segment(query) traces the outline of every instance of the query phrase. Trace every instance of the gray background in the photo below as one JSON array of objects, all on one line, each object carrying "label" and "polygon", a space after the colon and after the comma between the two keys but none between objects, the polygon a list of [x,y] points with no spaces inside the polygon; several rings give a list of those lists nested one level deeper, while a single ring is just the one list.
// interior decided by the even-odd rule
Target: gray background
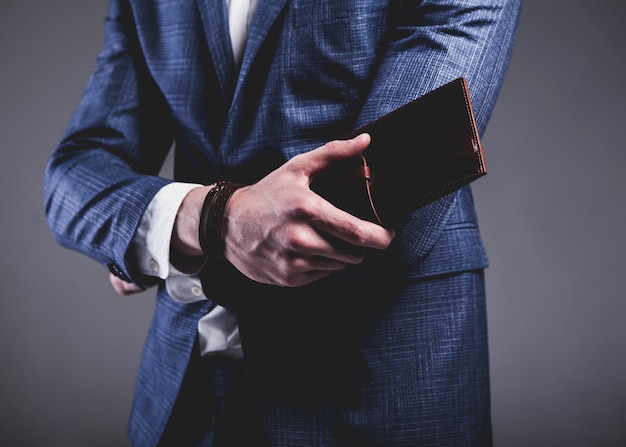
[{"label": "gray background", "polygon": [[[626,189],[624,134],[626,126],[625,4],[619,0],[526,0],[509,74],[488,130],[483,139],[490,174],[474,183],[480,222],[492,265],[487,272],[492,374],[493,416],[496,445],[500,447],[533,446],[626,446],[626,294],[623,287],[626,214],[623,200]],[[0,210],[0,446],[126,446],[125,429],[140,352],[153,309],[153,292],[124,299],[114,294],[108,285],[107,272],[93,261],[55,245],[43,220],[42,175],[48,156],[57,143],[84,86],[102,42],[105,1],[73,0],[42,1],[3,0],[0,7],[0,140],[2,146]]]}]

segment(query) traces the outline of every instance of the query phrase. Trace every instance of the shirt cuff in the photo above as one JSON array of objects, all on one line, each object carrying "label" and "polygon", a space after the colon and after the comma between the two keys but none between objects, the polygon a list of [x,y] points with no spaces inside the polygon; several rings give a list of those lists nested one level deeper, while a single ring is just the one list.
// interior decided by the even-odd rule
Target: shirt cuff
[{"label": "shirt cuff", "polygon": [[173,182],[160,189],[149,204],[145,211],[132,241],[132,245],[138,264],[139,270],[145,275],[158,277],[165,280],[170,274],[170,243],[175,220],[178,210],[185,196],[192,190],[203,185],[178,182]]}]

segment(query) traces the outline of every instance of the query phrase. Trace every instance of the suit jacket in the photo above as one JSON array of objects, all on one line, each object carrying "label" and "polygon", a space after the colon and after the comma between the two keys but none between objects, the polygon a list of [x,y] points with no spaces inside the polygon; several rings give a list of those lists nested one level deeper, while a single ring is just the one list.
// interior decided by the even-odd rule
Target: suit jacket
[{"label": "suit jacket", "polygon": [[[519,8],[519,0],[450,0],[426,1],[354,0],[262,0],[258,7],[240,69],[236,69],[231,50],[224,2],[216,0],[112,0],[105,24],[106,40],[84,94],[45,172],[45,207],[50,229],[60,244],[97,260],[123,279],[146,285],[154,281],[139,274],[128,248],[146,206],[158,190],[170,181],[157,175],[169,148],[175,143],[175,179],[206,184],[222,178],[250,184],[295,155],[338,137],[461,75],[468,80],[479,130],[485,129],[508,64]],[[348,292],[350,283],[375,275],[400,280],[437,277],[483,268],[488,264],[479,235],[469,187],[408,215],[387,253],[316,287],[308,302],[314,307],[319,290]],[[238,287],[266,290],[236,279],[225,287],[206,291],[209,301],[184,306],[173,301],[161,285],[137,380],[129,433],[136,445],[154,445],[163,431],[178,391],[197,332],[197,321],[219,300],[216,293],[239,293]],[[242,308],[242,334],[247,359],[268,358],[280,363],[284,356],[250,340],[263,340],[263,328]],[[257,380],[258,387],[272,389],[271,381]],[[383,396],[390,391],[381,385],[374,393]],[[427,348],[413,344],[404,354]],[[336,280],[342,286],[322,288]],[[282,309],[271,304],[260,311]],[[418,324],[434,328],[427,318]],[[308,346],[306,340],[297,340],[296,346]],[[266,377],[258,367],[258,378]],[[480,318],[472,324],[485,325]]]}]

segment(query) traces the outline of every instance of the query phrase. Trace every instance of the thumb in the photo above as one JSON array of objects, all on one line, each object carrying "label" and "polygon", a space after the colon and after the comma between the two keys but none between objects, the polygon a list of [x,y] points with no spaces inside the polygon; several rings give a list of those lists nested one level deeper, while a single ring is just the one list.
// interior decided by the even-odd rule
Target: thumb
[{"label": "thumb", "polygon": [[307,153],[302,154],[302,161],[310,177],[314,177],[318,173],[326,169],[333,164],[350,158],[360,154],[367,148],[371,141],[370,135],[366,133],[362,133],[351,139],[347,140],[333,140]]}]

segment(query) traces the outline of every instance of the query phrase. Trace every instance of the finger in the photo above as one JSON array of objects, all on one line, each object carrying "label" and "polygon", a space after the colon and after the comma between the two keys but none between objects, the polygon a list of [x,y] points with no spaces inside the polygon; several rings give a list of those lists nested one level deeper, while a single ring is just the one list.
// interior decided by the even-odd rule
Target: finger
[{"label": "finger", "polygon": [[309,270],[307,271],[292,275],[287,278],[285,278],[281,281],[275,282],[279,285],[289,287],[300,287],[326,277],[330,275],[334,270]]},{"label": "finger", "polygon": [[313,177],[317,173],[322,171],[334,163],[344,160],[362,153],[370,143],[371,139],[368,133],[364,133],[348,140],[333,140],[309,152],[305,153],[293,158],[292,161],[300,169],[307,173],[309,177]]},{"label": "finger", "polygon": [[357,264],[363,261],[365,249],[325,233],[320,232],[308,225],[292,226],[292,230],[284,235],[284,240],[288,241],[290,265],[290,270],[298,271],[317,270],[337,270],[342,268],[347,264]]},{"label": "finger", "polygon": [[123,296],[127,296],[144,291],[140,287],[132,283],[127,282],[122,280],[111,273],[109,275],[109,280],[115,292]]},{"label": "finger", "polygon": [[[332,204],[321,197],[317,208],[320,212],[313,221],[312,226],[322,233],[331,237],[331,241],[334,239],[342,242],[342,243],[364,248],[383,249],[387,248],[395,236],[395,232],[391,229],[387,229],[377,224],[364,220],[358,218],[336,207]],[[336,242],[333,242],[334,247],[338,246]]]},{"label": "finger", "polygon": [[364,255],[356,256],[351,254],[347,261],[340,260],[341,255],[336,255],[336,257],[316,256],[304,256],[292,259],[289,263],[289,271],[296,273],[305,273],[315,271],[328,271],[330,272],[344,269],[347,265],[360,263],[364,259]]}]

